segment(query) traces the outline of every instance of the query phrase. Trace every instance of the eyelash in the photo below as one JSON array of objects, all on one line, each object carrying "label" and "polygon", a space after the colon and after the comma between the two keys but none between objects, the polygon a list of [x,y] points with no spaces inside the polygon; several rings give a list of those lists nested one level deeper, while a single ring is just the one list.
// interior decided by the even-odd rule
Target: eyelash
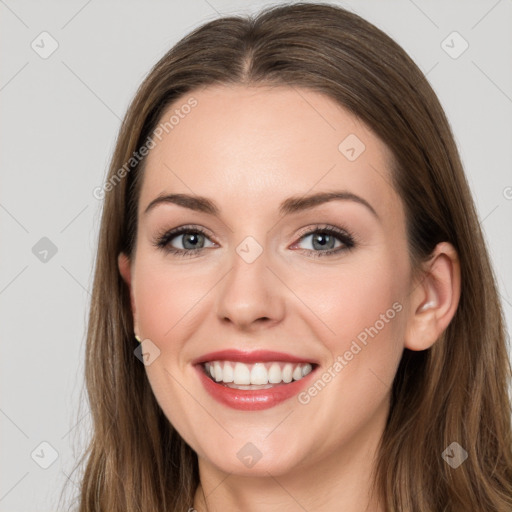
[{"label": "eyelash", "polygon": [[[314,253],[314,257],[322,257],[341,253],[353,249],[356,245],[356,241],[355,237],[344,230],[331,226],[316,225],[301,234],[298,241],[294,245],[307,236],[314,234],[321,234],[333,236],[339,240],[344,246],[322,251],[318,251],[303,249],[301,250]],[[208,238],[208,234],[203,229],[193,226],[184,226],[165,232],[157,236],[153,244],[156,247],[168,253],[181,257],[192,257],[206,248],[192,249],[177,249],[169,245],[172,240],[182,234],[200,234]]]}]

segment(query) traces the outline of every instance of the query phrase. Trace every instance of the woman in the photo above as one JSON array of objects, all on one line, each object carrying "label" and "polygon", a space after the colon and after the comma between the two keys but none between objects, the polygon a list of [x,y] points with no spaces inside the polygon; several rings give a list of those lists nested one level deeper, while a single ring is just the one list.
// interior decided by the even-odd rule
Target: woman
[{"label": "woman", "polygon": [[419,69],[396,43],[368,22],[340,8],[321,4],[297,4],[267,9],[254,19],[237,17],[217,19],[190,33],[163,57],[140,86],[122,125],[106,184],[99,192],[104,201],[87,343],[86,380],[94,426],[81,487],[80,511],[275,511],[508,511],[512,509],[511,407],[508,392],[511,372],[497,288],[473,203],[450,128],[438,100]]}]

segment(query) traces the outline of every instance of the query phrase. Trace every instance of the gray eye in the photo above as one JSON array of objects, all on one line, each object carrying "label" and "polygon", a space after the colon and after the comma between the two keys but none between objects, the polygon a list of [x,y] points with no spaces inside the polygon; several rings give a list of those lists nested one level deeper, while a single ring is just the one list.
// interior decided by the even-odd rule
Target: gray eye
[{"label": "gray eye", "polygon": [[[189,231],[175,236],[170,242],[170,245],[178,249],[189,250],[200,249],[205,247],[205,242],[208,240],[206,236],[200,233],[193,231]],[[176,241],[177,239],[179,242],[176,246]]]},{"label": "gray eye", "polygon": [[[301,243],[308,239],[312,239],[312,247],[303,247],[304,249],[311,250],[330,250],[340,246],[341,244],[336,236],[329,234],[318,232],[316,232],[305,236],[301,239]],[[336,241],[338,241],[338,245],[336,245]]]}]

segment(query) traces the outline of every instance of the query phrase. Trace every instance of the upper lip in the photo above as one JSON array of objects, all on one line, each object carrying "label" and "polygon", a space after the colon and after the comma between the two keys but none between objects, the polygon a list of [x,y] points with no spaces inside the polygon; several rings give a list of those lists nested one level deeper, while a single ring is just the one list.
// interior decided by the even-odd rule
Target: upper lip
[{"label": "upper lip", "polygon": [[317,364],[315,360],[282,352],[264,350],[242,351],[235,349],[227,349],[208,353],[201,356],[192,361],[192,364],[200,364],[213,361],[230,361],[248,363],[265,362],[278,361],[300,363],[310,363]]}]

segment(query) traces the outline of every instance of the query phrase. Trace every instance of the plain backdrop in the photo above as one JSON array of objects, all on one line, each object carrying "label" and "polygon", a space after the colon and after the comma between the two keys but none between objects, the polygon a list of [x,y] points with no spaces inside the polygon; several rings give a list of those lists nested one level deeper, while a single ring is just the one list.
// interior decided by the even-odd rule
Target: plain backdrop
[{"label": "plain backdrop", "polygon": [[[84,341],[101,204],[92,193],[103,182],[120,122],[134,93],[146,73],[169,48],[193,28],[220,15],[255,12],[270,2],[214,0],[164,1],[75,0],[66,2],[0,0],[0,99],[1,103],[0,274],[1,391],[0,415],[1,443],[0,512],[55,511],[58,496],[88,435],[91,420],[86,407],[78,418],[83,380]],[[495,268],[508,327],[512,316],[512,78],[512,0],[447,1],[395,0],[360,0],[334,3],[345,6],[377,25],[402,45],[425,73],[440,99],[454,131]],[[72,482],[68,493],[78,490]]]}]

